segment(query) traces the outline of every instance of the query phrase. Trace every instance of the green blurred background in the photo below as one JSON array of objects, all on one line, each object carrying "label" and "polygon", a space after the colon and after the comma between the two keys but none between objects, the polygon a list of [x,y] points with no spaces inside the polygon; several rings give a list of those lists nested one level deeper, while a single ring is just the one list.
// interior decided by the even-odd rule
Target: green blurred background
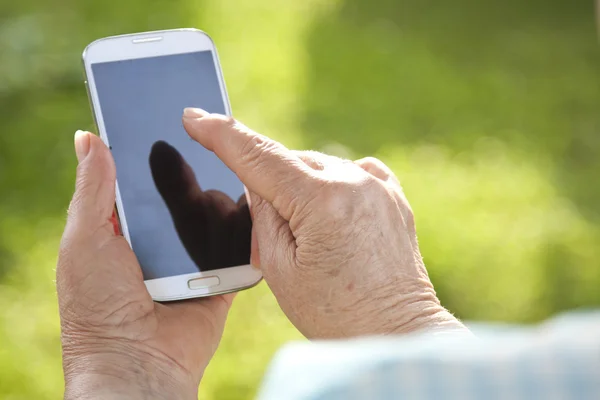
[{"label": "green blurred background", "polygon": [[[463,319],[520,322],[534,322],[566,309],[600,306],[600,49],[595,28],[593,0],[250,0],[174,0],[84,1],[0,0],[0,397],[4,399],[56,399],[62,394],[58,317],[53,279],[57,248],[73,186],[75,163],[71,139],[76,129],[93,129],[81,71],[81,51],[89,41],[105,36],[138,31],[194,26],[209,32],[217,43],[235,115],[248,125],[293,147],[317,149],[348,157],[377,156],[389,164],[399,176],[416,213],[422,252],[443,304]],[[283,316],[265,283],[237,297],[221,347],[205,375],[200,392],[203,399],[252,399],[269,360],[281,343],[301,337]]]}]

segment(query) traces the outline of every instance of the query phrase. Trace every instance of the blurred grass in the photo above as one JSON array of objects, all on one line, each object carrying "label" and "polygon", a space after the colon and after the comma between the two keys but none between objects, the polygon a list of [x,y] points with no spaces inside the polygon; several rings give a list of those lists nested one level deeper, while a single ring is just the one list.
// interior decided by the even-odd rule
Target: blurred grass
[{"label": "blurred grass", "polygon": [[[73,184],[75,160],[72,151],[72,132],[93,127],[80,71],[80,54],[85,44],[99,37],[135,31],[194,26],[208,31],[217,43],[235,115],[248,125],[295,148],[317,148],[352,157],[374,154],[388,163],[399,176],[417,216],[418,230],[424,258],[443,303],[462,318],[531,322],[569,308],[600,305],[600,129],[600,52],[595,31],[592,1],[442,0],[344,0],[274,1],[210,0],[57,2],[0,0],[0,310],[0,397],[7,399],[59,398],[62,388],[56,300],[53,278],[57,246]],[[265,284],[238,295],[220,348],[203,381],[200,396],[204,399],[251,399],[272,355],[283,342],[301,337],[285,319]]]}]

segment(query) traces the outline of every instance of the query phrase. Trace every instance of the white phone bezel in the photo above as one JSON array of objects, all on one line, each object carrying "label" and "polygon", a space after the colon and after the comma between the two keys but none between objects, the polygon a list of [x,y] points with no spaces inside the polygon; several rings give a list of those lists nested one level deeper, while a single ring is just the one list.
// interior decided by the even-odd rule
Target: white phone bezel
[{"label": "white phone bezel", "polygon": [[[207,34],[197,29],[179,29],[175,30],[156,31],[109,37],[97,40],[88,45],[83,52],[83,61],[89,100],[98,130],[99,135],[107,146],[110,145],[106,132],[91,65],[97,63],[205,51],[211,51],[217,72],[223,100],[227,115],[231,115],[231,109],[215,45]],[[262,278],[260,270],[249,264],[203,272],[198,272],[144,281],[152,298],[157,301],[167,301],[208,296],[242,290],[258,284]],[[117,181],[116,190],[116,204],[124,237],[131,244],[127,222]],[[192,279],[215,277],[219,278],[220,283],[215,286],[196,289],[191,289],[188,284]]]}]

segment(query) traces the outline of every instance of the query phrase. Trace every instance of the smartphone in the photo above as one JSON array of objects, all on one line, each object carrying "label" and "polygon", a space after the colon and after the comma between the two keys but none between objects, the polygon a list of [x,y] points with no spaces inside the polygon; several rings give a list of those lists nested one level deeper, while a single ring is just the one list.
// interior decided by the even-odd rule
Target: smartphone
[{"label": "smartphone", "polygon": [[84,49],[83,60],[87,90],[98,133],[112,152],[117,170],[116,205],[122,233],[131,246],[141,266],[147,290],[155,301],[168,301],[207,296],[241,290],[256,285],[262,278],[261,271],[249,264],[252,222],[243,184],[215,155],[190,138],[182,126],[182,114],[185,107],[198,107],[212,113],[232,115],[215,45],[207,33],[194,29],[180,29],[108,37],[93,42]]}]

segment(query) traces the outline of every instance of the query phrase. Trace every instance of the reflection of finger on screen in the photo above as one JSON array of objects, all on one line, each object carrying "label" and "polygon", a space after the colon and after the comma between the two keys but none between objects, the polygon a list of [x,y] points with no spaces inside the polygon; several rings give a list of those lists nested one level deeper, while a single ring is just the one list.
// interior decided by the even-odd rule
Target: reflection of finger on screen
[{"label": "reflection of finger on screen", "polygon": [[241,207],[245,205],[249,205],[248,201],[247,196],[248,195],[244,194],[238,199],[237,203],[238,207]]},{"label": "reflection of finger on screen", "polygon": [[164,141],[158,141],[152,147],[149,159],[152,175],[158,190],[161,195],[167,203],[184,201],[201,196],[201,190],[196,180],[195,174],[191,168],[176,149]]},{"label": "reflection of finger on screen", "polygon": [[228,213],[236,210],[235,204],[231,198],[226,194],[220,191],[216,190],[208,190],[204,192],[204,196],[210,200],[220,212],[224,213]]}]

